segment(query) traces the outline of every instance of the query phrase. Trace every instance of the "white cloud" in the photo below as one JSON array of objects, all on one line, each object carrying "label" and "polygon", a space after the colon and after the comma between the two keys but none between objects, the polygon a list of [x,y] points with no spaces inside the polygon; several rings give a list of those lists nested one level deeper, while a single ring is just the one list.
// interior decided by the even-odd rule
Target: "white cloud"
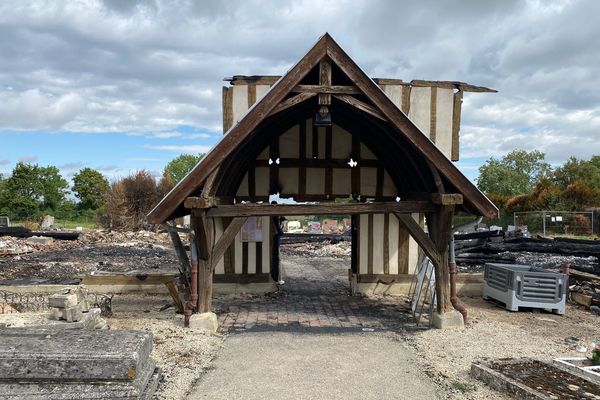
[{"label": "white cloud", "polygon": [[162,150],[175,152],[186,153],[204,153],[208,152],[211,148],[211,146],[197,145],[145,145],[144,147],[149,149],[158,150]]},{"label": "white cloud", "polygon": [[34,162],[38,160],[38,156],[34,155],[30,155],[26,156],[23,156],[19,157],[18,161],[24,163],[30,163]]},{"label": "white cloud", "polygon": [[[460,80],[496,88],[498,94],[466,94],[461,135],[462,157],[477,157],[503,154],[515,147],[544,150],[552,160],[600,153],[600,141],[594,140],[600,128],[600,76],[597,72],[600,50],[595,44],[600,34],[597,16],[600,12],[600,2],[589,0],[554,2],[504,0],[486,1],[449,0],[444,2],[379,0],[335,1],[323,6],[322,1],[283,2],[278,0],[211,2],[184,0],[174,3],[163,0],[133,1],[103,0],[62,1],[27,0],[0,3],[0,130],[96,132],[129,132],[154,138],[210,139],[210,133],[182,133],[177,130],[181,125],[218,134],[221,130],[221,78],[238,74],[282,74],[305,53],[321,34],[328,30],[370,76],[410,79]],[[183,146],[167,145],[156,150],[204,152],[207,146]]]}]

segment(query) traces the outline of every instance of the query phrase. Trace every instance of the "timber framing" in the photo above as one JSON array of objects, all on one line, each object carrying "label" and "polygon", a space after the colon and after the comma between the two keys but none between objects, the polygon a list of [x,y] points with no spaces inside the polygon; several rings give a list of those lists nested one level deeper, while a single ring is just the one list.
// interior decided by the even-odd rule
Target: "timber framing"
[{"label": "timber framing", "polygon": [[[162,223],[184,212],[183,203],[213,172],[229,161],[240,145],[252,136],[264,120],[293,93],[307,93],[339,95],[359,95],[369,100],[371,107],[385,119],[385,123],[402,136],[413,146],[412,150],[426,159],[436,168],[442,178],[453,186],[465,199],[463,205],[469,211],[489,217],[496,217],[499,211],[408,118],[352,60],[329,35],[325,34],[306,55],[259,100],[237,124],[230,128],[221,141],[212,149],[205,156],[182,181],[175,186],[147,216],[149,223]],[[318,68],[322,60],[329,60],[351,80],[354,85],[324,85],[302,84],[302,80],[314,68]]]},{"label": "timber framing", "polygon": [[[432,202],[424,201],[402,201],[398,202],[349,203],[296,204],[251,204],[245,203],[241,204],[216,206],[206,210],[207,217],[238,217],[261,216],[288,216],[311,215],[325,215],[336,214],[347,215],[381,213],[402,213],[435,212],[440,208]],[[188,198],[185,203],[191,210],[196,202],[196,198]]]}]

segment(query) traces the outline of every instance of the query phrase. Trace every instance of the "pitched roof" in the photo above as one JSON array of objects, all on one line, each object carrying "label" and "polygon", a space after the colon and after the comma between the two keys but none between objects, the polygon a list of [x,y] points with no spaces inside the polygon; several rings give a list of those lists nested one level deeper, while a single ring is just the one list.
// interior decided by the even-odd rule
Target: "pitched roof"
[{"label": "pitched roof", "polygon": [[443,176],[463,194],[466,203],[482,215],[490,217],[497,216],[498,210],[493,203],[470,182],[456,167],[431,141],[387,96],[374,81],[369,78],[333,39],[327,32],[317,42],[304,57],[279,79],[264,97],[250,108],[244,117],[225,134],[222,138],[204,157],[158,204],[147,216],[149,223],[161,223],[169,219],[193,191],[205,181],[207,177],[227,159],[235,150],[269,115],[319,62],[328,56],[354,84],[388,120],[418,151],[438,169]]}]

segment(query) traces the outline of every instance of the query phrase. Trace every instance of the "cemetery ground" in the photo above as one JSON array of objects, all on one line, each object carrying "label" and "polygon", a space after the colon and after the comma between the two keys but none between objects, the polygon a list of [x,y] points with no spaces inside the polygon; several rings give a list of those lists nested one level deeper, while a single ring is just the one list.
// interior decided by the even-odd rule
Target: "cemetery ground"
[{"label": "cemetery ground", "polygon": [[[231,367],[228,346],[252,343],[268,343],[274,349],[286,343],[297,352],[288,356],[300,361],[292,378],[285,370],[270,371],[278,375],[278,386],[282,388],[302,379],[315,379],[310,369],[319,365],[319,360],[341,370],[353,361],[342,351],[334,355],[320,352],[325,348],[350,345],[372,350],[374,358],[382,348],[387,357],[380,357],[377,369],[368,364],[357,367],[362,379],[351,390],[364,391],[366,399],[378,394],[376,383],[386,377],[410,376],[413,384],[425,393],[433,389],[439,398],[472,399],[508,399],[505,395],[492,390],[469,375],[471,362],[483,358],[532,357],[548,361],[556,357],[582,356],[576,349],[578,343],[589,347],[591,342],[600,339],[599,316],[576,305],[568,304],[565,316],[531,310],[508,312],[501,305],[479,298],[462,298],[469,312],[469,322],[463,330],[437,330],[416,326],[411,317],[407,298],[391,296],[350,296],[347,273],[350,262],[350,250],[347,241],[336,244],[299,244],[283,246],[281,258],[286,280],[277,293],[265,295],[215,295],[214,305],[221,327],[217,334],[209,334],[182,327],[182,316],[175,313],[168,294],[115,294],[112,298],[111,315],[106,317],[110,329],[135,329],[153,331],[154,349],[152,356],[165,374],[156,396],[167,399],[196,398],[219,381],[219,372]],[[177,268],[177,259],[166,234],[145,232],[121,233],[96,231],[84,233],[78,241],[50,241],[44,244],[29,242],[25,239],[1,238],[4,248],[21,249],[12,255],[0,257],[0,280],[6,281],[27,279],[38,284],[74,284],[77,276],[94,271],[160,270]],[[44,312],[23,312],[19,314],[0,315],[0,324],[14,325],[44,322]],[[277,366],[279,361],[263,359],[258,345],[245,356]],[[272,395],[267,384],[261,390],[266,399]],[[336,389],[332,388],[329,398],[336,398]],[[3,285],[1,290],[8,291],[10,286]]]}]

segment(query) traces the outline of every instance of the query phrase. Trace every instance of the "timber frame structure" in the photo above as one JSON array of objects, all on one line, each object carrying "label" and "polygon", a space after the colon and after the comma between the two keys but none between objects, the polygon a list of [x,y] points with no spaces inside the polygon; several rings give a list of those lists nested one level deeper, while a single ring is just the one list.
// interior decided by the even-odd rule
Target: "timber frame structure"
[{"label": "timber frame structure", "polygon": [[[189,289],[186,320],[193,311],[210,313],[215,268],[231,255],[234,240],[250,216],[268,218],[273,216],[345,214],[353,216],[353,223],[363,216],[383,215],[386,227],[393,222],[413,238],[435,265],[437,312],[441,314],[451,310],[448,244],[452,236],[452,221],[456,209],[489,217],[497,216],[498,210],[454,165],[384,92],[355,63],[329,35],[325,33],[306,55],[270,88],[237,123],[233,123],[221,140],[193,169],[147,216],[148,223],[158,224],[191,214],[191,262],[177,237],[174,241]],[[269,204],[269,195],[294,198],[296,204]],[[287,140],[288,151],[281,149],[282,139],[293,127],[297,140]],[[342,154],[335,144],[343,137],[347,137]],[[257,246],[254,258],[270,259]],[[256,280],[269,270],[256,266]],[[418,221],[413,215],[424,215],[427,229]],[[329,119],[334,124],[316,124],[319,118]],[[373,171],[371,175],[361,172],[361,168]],[[335,202],[344,197],[346,202]]]}]

